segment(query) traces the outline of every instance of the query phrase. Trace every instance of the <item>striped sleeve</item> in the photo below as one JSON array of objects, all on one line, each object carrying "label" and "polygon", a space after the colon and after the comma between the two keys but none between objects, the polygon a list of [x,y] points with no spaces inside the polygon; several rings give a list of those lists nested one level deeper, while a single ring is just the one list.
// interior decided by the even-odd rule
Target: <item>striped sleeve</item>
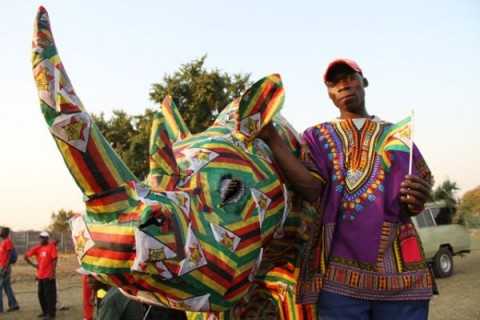
[{"label": "striped sleeve", "polygon": [[429,184],[433,185],[434,183],[434,178],[425,160],[416,145],[414,145],[413,154],[413,173],[428,182]]}]

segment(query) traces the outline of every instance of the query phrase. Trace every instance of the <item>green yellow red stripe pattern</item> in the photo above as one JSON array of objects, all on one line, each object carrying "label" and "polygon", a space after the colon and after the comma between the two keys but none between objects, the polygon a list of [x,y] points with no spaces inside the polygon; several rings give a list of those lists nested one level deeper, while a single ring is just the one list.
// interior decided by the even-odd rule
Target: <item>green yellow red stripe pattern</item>
[{"label": "green yellow red stripe pattern", "polygon": [[151,131],[149,151],[149,167],[150,169],[148,178],[151,188],[156,191],[167,190],[173,190],[179,177],[179,171],[172,147],[172,143],[169,137],[165,117],[158,113],[155,113],[154,116]]},{"label": "green yellow red stripe pattern", "polygon": [[278,74],[273,74],[258,81],[254,84],[244,93],[240,99],[238,109],[238,117],[237,128],[238,137],[247,141],[251,141],[265,124],[269,123],[272,119],[280,110],[284,101],[284,91],[281,79]]},{"label": "green yellow red stripe pattern", "polygon": [[[235,309],[249,294],[273,297],[274,309],[285,319],[301,319],[292,299],[296,276],[298,245],[292,237],[301,219],[294,215],[288,218],[289,195],[266,146],[255,139],[260,129],[275,117],[283,102],[284,92],[280,77],[274,74],[258,81],[220,115],[216,124],[202,133],[191,136],[171,98],[164,99],[161,112],[155,116],[150,139],[150,174],[146,184],[140,183],[116,154],[101,134],[75,93],[55,47],[46,10],[40,7],[36,20],[33,44],[33,72],[39,94],[41,110],[67,166],[86,198],[86,215],[72,222],[72,232],[81,267],[103,281],[119,287],[132,298],[184,310],[208,312],[220,312]],[[292,130],[285,123],[277,122],[281,133],[292,150],[297,151],[298,142]],[[286,234],[282,241],[277,238],[280,233]]]},{"label": "green yellow red stripe pattern", "polygon": [[88,196],[119,187],[128,181],[136,179],[129,169],[124,165],[93,123],[90,116],[84,110],[83,106],[74,91],[58,55],[50,28],[48,14],[42,6],[38,12],[34,31],[32,60],[34,77],[39,94],[41,108],[56,143],[73,177],[84,194]]},{"label": "green yellow red stripe pattern", "polygon": [[161,111],[165,118],[166,122],[166,128],[170,137],[171,141],[178,141],[186,138],[190,136],[191,134],[188,128],[180,114],[176,105],[170,95],[167,95],[162,102],[161,107]]}]

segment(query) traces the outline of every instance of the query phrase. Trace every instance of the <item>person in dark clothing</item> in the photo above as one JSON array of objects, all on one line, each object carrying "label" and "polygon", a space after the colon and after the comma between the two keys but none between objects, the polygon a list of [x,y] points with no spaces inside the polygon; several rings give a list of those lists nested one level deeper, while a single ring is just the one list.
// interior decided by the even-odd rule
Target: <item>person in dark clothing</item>
[{"label": "person in dark clothing", "polygon": [[118,288],[112,287],[102,299],[99,304],[96,319],[99,320],[165,320],[188,320],[184,311],[165,308],[158,306],[145,305],[137,301],[133,300],[122,294]]},{"label": "person in dark clothing", "polygon": [[186,314],[184,311],[173,309],[164,308],[159,306],[147,306],[147,311],[144,320],[187,320]]},{"label": "person in dark clothing", "polygon": [[130,299],[123,295],[117,287],[110,288],[100,304],[97,316],[97,320],[142,320],[144,316],[146,310],[143,304],[139,302]]},{"label": "person in dark clothing", "polygon": [[[49,243],[49,234],[45,231],[40,233],[40,244],[35,246],[27,251],[25,255],[25,261],[36,269],[36,277],[38,284],[38,296],[42,312],[38,317],[45,319],[54,319],[56,315],[56,304],[57,300],[56,293],[56,278],[57,250],[55,245],[53,243]],[[30,260],[31,256],[36,258],[36,264]]]}]

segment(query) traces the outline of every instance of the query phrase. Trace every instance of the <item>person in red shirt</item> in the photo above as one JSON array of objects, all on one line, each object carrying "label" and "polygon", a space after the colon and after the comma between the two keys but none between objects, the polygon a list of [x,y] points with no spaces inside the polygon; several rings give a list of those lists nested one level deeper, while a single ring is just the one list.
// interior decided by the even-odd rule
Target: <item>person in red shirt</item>
[{"label": "person in red shirt", "polygon": [[[55,318],[56,310],[56,282],[55,278],[56,274],[57,254],[57,250],[54,244],[49,242],[49,234],[44,231],[40,233],[40,244],[33,247],[26,252],[25,257],[26,262],[35,268],[36,268],[36,277],[38,284],[38,296],[42,312],[42,314],[38,316],[44,319],[51,319]],[[36,263],[32,262],[30,258],[35,256]]]},{"label": "person in red shirt", "polygon": [[9,307],[7,311],[9,312],[11,311],[20,310],[14,294],[13,290],[11,286],[11,265],[12,263],[11,258],[13,249],[14,249],[12,241],[9,237],[10,229],[6,227],[2,227],[0,233],[0,288],[0,313],[4,313],[3,302],[3,290],[6,293]]}]

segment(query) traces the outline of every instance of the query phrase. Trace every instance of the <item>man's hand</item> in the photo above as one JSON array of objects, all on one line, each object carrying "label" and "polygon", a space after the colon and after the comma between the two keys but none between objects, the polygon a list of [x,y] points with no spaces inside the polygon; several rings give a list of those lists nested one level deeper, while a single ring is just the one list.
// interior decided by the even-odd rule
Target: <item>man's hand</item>
[{"label": "man's hand", "polygon": [[264,126],[261,130],[257,136],[257,138],[259,138],[263,140],[268,145],[270,145],[271,141],[279,137],[279,135],[272,122],[270,122]]},{"label": "man's hand", "polygon": [[430,183],[423,179],[419,177],[411,175],[406,175],[405,180],[401,183],[400,194],[400,201],[407,206],[408,210],[411,215],[416,215],[420,213],[424,208],[425,204],[430,197],[432,187]]},{"label": "man's hand", "polygon": [[24,258],[27,263],[36,269],[38,265],[38,264],[33,263],[29,258],[29,256],[28,258],[25,254]]}]

